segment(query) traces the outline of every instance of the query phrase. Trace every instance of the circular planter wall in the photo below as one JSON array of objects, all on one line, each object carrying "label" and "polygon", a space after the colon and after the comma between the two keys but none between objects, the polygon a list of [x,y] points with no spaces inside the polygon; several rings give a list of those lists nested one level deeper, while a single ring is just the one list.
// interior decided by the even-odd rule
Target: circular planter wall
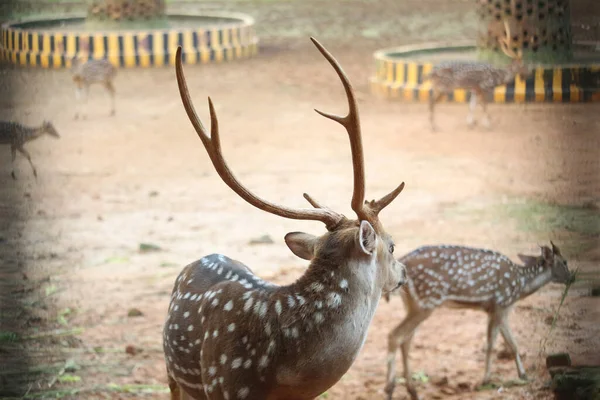
[{"label": "circular planter wall", "polygon": [[[595,43],[574,43],[575,58],[573,63],[556,65],[544,65],[530,66],[533,74],[526,80],[522,80],[518,77],[508,84],[496,87],[488,100],[498,103],[527,102],[579,102],[600,101],[600,50]],[[383,49],[375,53],[375,74],[370,80],[372,92],[392,100],[428,101],[432,93],[430,82],[423,79],[436,63],[449,60],[475,61],[476,48],[472,42],[457,43],[439,43]],[[457,89],[445,100],[452,102],[469,102],[470,95],[466,90]]]},{"label": "circular planter wall", "polygon": [[258,41],[254,29],[254,20],[247,15],[229,13],[187,14],[169,14],[168,18],[177,27],[171,29],[117,30],[97,31],[85,29],[85,15],[74,15],[53,19],[32,19],[16,22],[7,22],[0,27],[0,61],[6,62],[22,66],[33,66],[45,68],[57,68],[70,67],[72,58],[76,56],[84,60],[91,58],[98,59],[105,58],[118,67],[156,67],[166,65],[173,65],[177,46],[182,45],[184,63],[189,64],[219,62],[250,57],[257,53]]}]

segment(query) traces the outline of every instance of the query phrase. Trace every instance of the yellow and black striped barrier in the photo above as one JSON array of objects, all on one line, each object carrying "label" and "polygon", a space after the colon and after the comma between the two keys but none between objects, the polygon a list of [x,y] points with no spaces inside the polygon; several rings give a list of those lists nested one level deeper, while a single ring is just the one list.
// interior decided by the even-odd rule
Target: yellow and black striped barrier
[{"label": "yellow and black striped barrier", "polygon": [[[495,88],[488,101],[497,103],[550,102],[568,103],[600,101],[600,63],[583,65],[541,66],[532,69],[531,75],[524,81],[518,75],[513,82]],[[474,45],[447,45],[442,43],[419,46],[407,46],[377,51],[374,55],[376,66],[376,74],[370,80],[372,92],[388,99],[426,102],[432,94],[431,82],[424,79],[436,63],[413,60],[415,54],[426,55],[435,51],[446,52],[457,50],[474,50]],[[451,102],[468,102],[471,94],[463,89],[456,89],[445,100]]]},{"label": "yellow and black striped barrier", "polygon": [[[216,17],[220,20],[227,19],[232,21],[205,28],[177,28],[165,30],[115,31],[94,32],[80,31],[52,31],[28,27],[44,21],[32,21],[4,24],[0,29],[0,61],[21,66],[38,66],[44,68],[57,68],[70,67],[72,58],[76,56],[84,60],[91,58],[96,59],[107,58],[113,65],[121,67],[157,67],[165,65],[174,65],[177,46],[181,45],[183,62],[189,64],[202,64],[234,60],[254,56],[258,50],[258,40],[254,28],[254,21],[251,17],[237,14],[212,13],[199,15],[184,15],[186,19],[196,16],[204,18]],[[84,16],[64,17],[54,22],[83,21]]]}]

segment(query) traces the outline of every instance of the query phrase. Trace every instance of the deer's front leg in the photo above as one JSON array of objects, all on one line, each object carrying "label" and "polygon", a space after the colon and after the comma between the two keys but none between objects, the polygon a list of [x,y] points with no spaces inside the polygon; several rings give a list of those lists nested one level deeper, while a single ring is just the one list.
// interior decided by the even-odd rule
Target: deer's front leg
[{"label": "deer's front leg", "polygon": [[486,384],[490,382],[491,358],[494,344],[497,337],[498,331],[498,316],[494,313],[490,313],[489,316],[487,334],[487,345],[486,349],[485,370],[483,379],[482,384]]},{"label": "deer's front leg", "polygon": [[513,336],[510,328],[506,320],[506,316],[503,316],[500,325],[500,331],[505,341],[514,353],[515,357],[516,366],[518,371],[519,378],[523,380],[527,380],[527,376],[519,354],[518,348]]},{"label": "deer's front leg", "polygon": [[475,125],[475,119],[474,114],[477,104],[477,97],[476,93],[472,91],[471,93],[469,105],[469,113],[466,120],[469,127],[471,127]]}]

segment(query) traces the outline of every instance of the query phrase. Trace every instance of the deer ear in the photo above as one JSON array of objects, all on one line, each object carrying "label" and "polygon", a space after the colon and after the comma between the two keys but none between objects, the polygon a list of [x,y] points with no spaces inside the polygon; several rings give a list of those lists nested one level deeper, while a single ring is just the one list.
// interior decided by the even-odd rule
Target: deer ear
[{"label": "deer ear", "polygon": [[519,259],[523,262],[525,266],[533,266],[537,264],[537,257],[532,256],[528,255],[518,254]]},{"label": "deer ear", "polygon": [[552,252],[556,255],[562,256],[561,255],[560,250],[551,240]]},{"label": "deer ear", "polygon": [[318,238],[313,235],[301,232],[291,232],[286,234],[284,239],[288,247],[294,254],[300,258],[311,261],[314,256],[315,245]]},{"label": "deer ear", "polygon": [[369,255],[372,255],[376,248],[377,244],[377,236],[375,230],[369,222],[363,220],[360,224],[358,241],[363,252]]}]

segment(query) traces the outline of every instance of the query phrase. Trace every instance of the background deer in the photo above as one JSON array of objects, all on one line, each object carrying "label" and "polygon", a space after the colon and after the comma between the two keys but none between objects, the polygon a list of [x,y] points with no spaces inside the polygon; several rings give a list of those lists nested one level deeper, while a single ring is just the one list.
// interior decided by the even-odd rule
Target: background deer
[{"label": "background deer", "polygon": [[352,219],[323,206],[305,193],[305,197],[313,209],[292,209],[261,199],[242,185],[229,169],[222,154],[217,117],[210,97],[211,133],[209,137],[193,106],[182,69],[181,48],[176,51],[176,69],[178,84],[185,110],[221,179],[244,200],[262,210],[285,218],[322,221],[328,231],[320,237],[298,232],[287,233],[284,241],[295,255],[310,261],[308,269],[296,282],[286,286],[279,286],[263,281],[246,266],[223,255],[209,255],[185,267],[176,280],[163,333],[163,344],[172,399],[249,399],[290,400],[313,399],[336,383],[352,364],[365,341],[368,328],[381,296],[403,284],[406,278],[404,266],[393,257],[394,242],[382,227],[378,214],[397,197],[404,187],[404,182],[378,201],[365,202],[364,159],[357,103],[349,80],[336,60],[319,42],[310,38],[334,69],[345,88],[350,112],[344,117],[317,111],[321,115],[340,123],[347,131],[350,141],[354,175],[354,186],[351,205],[358,218]]},{"label": "background deer", "polygon": [[457,89],[463,89],[470,92],[469,113],[467,117],[467,125],[472,127],[475,123],[474,113],[478,99],[481,104],[484,112],[483,126],[487,128],[491,126],[487,109],[487,96],[491,94],[495,87],[513,81],[518,74],[524,80],[530,73],[529,69],[523,64],[521,48],[516,52],[512,49],[510,28],[508,22],[504,21],[506,38],[499,39],[499,44],[503,52],[508,56],[512,58],[512,62],[504,68],[497,67],[485,62],[472,62],[454,61],[444,62],[436,65],[430,73],[423,80],[430,80],[432,84],[432,94],[429,100],[430,122],[432,131],[438,131],[434,121],[434,106],[444,96]]},{"label": "background deer", "polygon": [[11,145],[12,165],[11,176],[16,179],[14,164],[17,151],[23,155],[28,161],[32,169],[34,177],[37,179],[37,172],[30,155],[28,151],[24,149],[24,144],[38,138],[43,135],[47,134],[58,139],[60,136],[52,124],[45,120],[42,125],[38,127],[29,127],[15,122],[5,121],[0,121],[0,145]]},{"label": "background deer", "polygon": [[[76,100],[86,105],[89,92],[89,87],[93,84],[99,84],[103,85],[110,95],[111,101],[111,108],[110,115],[115,115],[115,90],[113,82],[117,72],[115,67],[106,59],[90,59],[83,63],[74,56],[71,61],[72,63],[71,71],[73,80],[76,85]],[[79,118],[79,112],[76,112],[75,119]]]},{"label": "background deer", "polygon": [[422,322],[428,318],[437,307],[444,306],[482,310],[488,314],[487,342],[485,368],[483,383],[489,382],[492,349],[498,332],[502,334],[505,341],[515,355],[517,369],[520,379],[526,379],[526,374],[518,350],[507,321],[507,316],[515,302],[528,296],[550,282],[567,284],[572,278],[566,261],[562,256],[558,247],[551,242],[551,248],[543,246],[539,257],[518,254],[524,266],[513,263],[508,257],[494,251],[458,246],[428,246],[420,248],[398,259],[406,266],[409,278],[405,290],[394,292],[401,295],[406,308],[407,314],[403,321],[389,333],[387,379],[385,390],[388,399],[391,399],[395,384],[395,357],[397,346],[401,347],[406,385],[412,399],[419,399],[416,390],[412,383],[408,360],[410,345],[416,330]]}]

